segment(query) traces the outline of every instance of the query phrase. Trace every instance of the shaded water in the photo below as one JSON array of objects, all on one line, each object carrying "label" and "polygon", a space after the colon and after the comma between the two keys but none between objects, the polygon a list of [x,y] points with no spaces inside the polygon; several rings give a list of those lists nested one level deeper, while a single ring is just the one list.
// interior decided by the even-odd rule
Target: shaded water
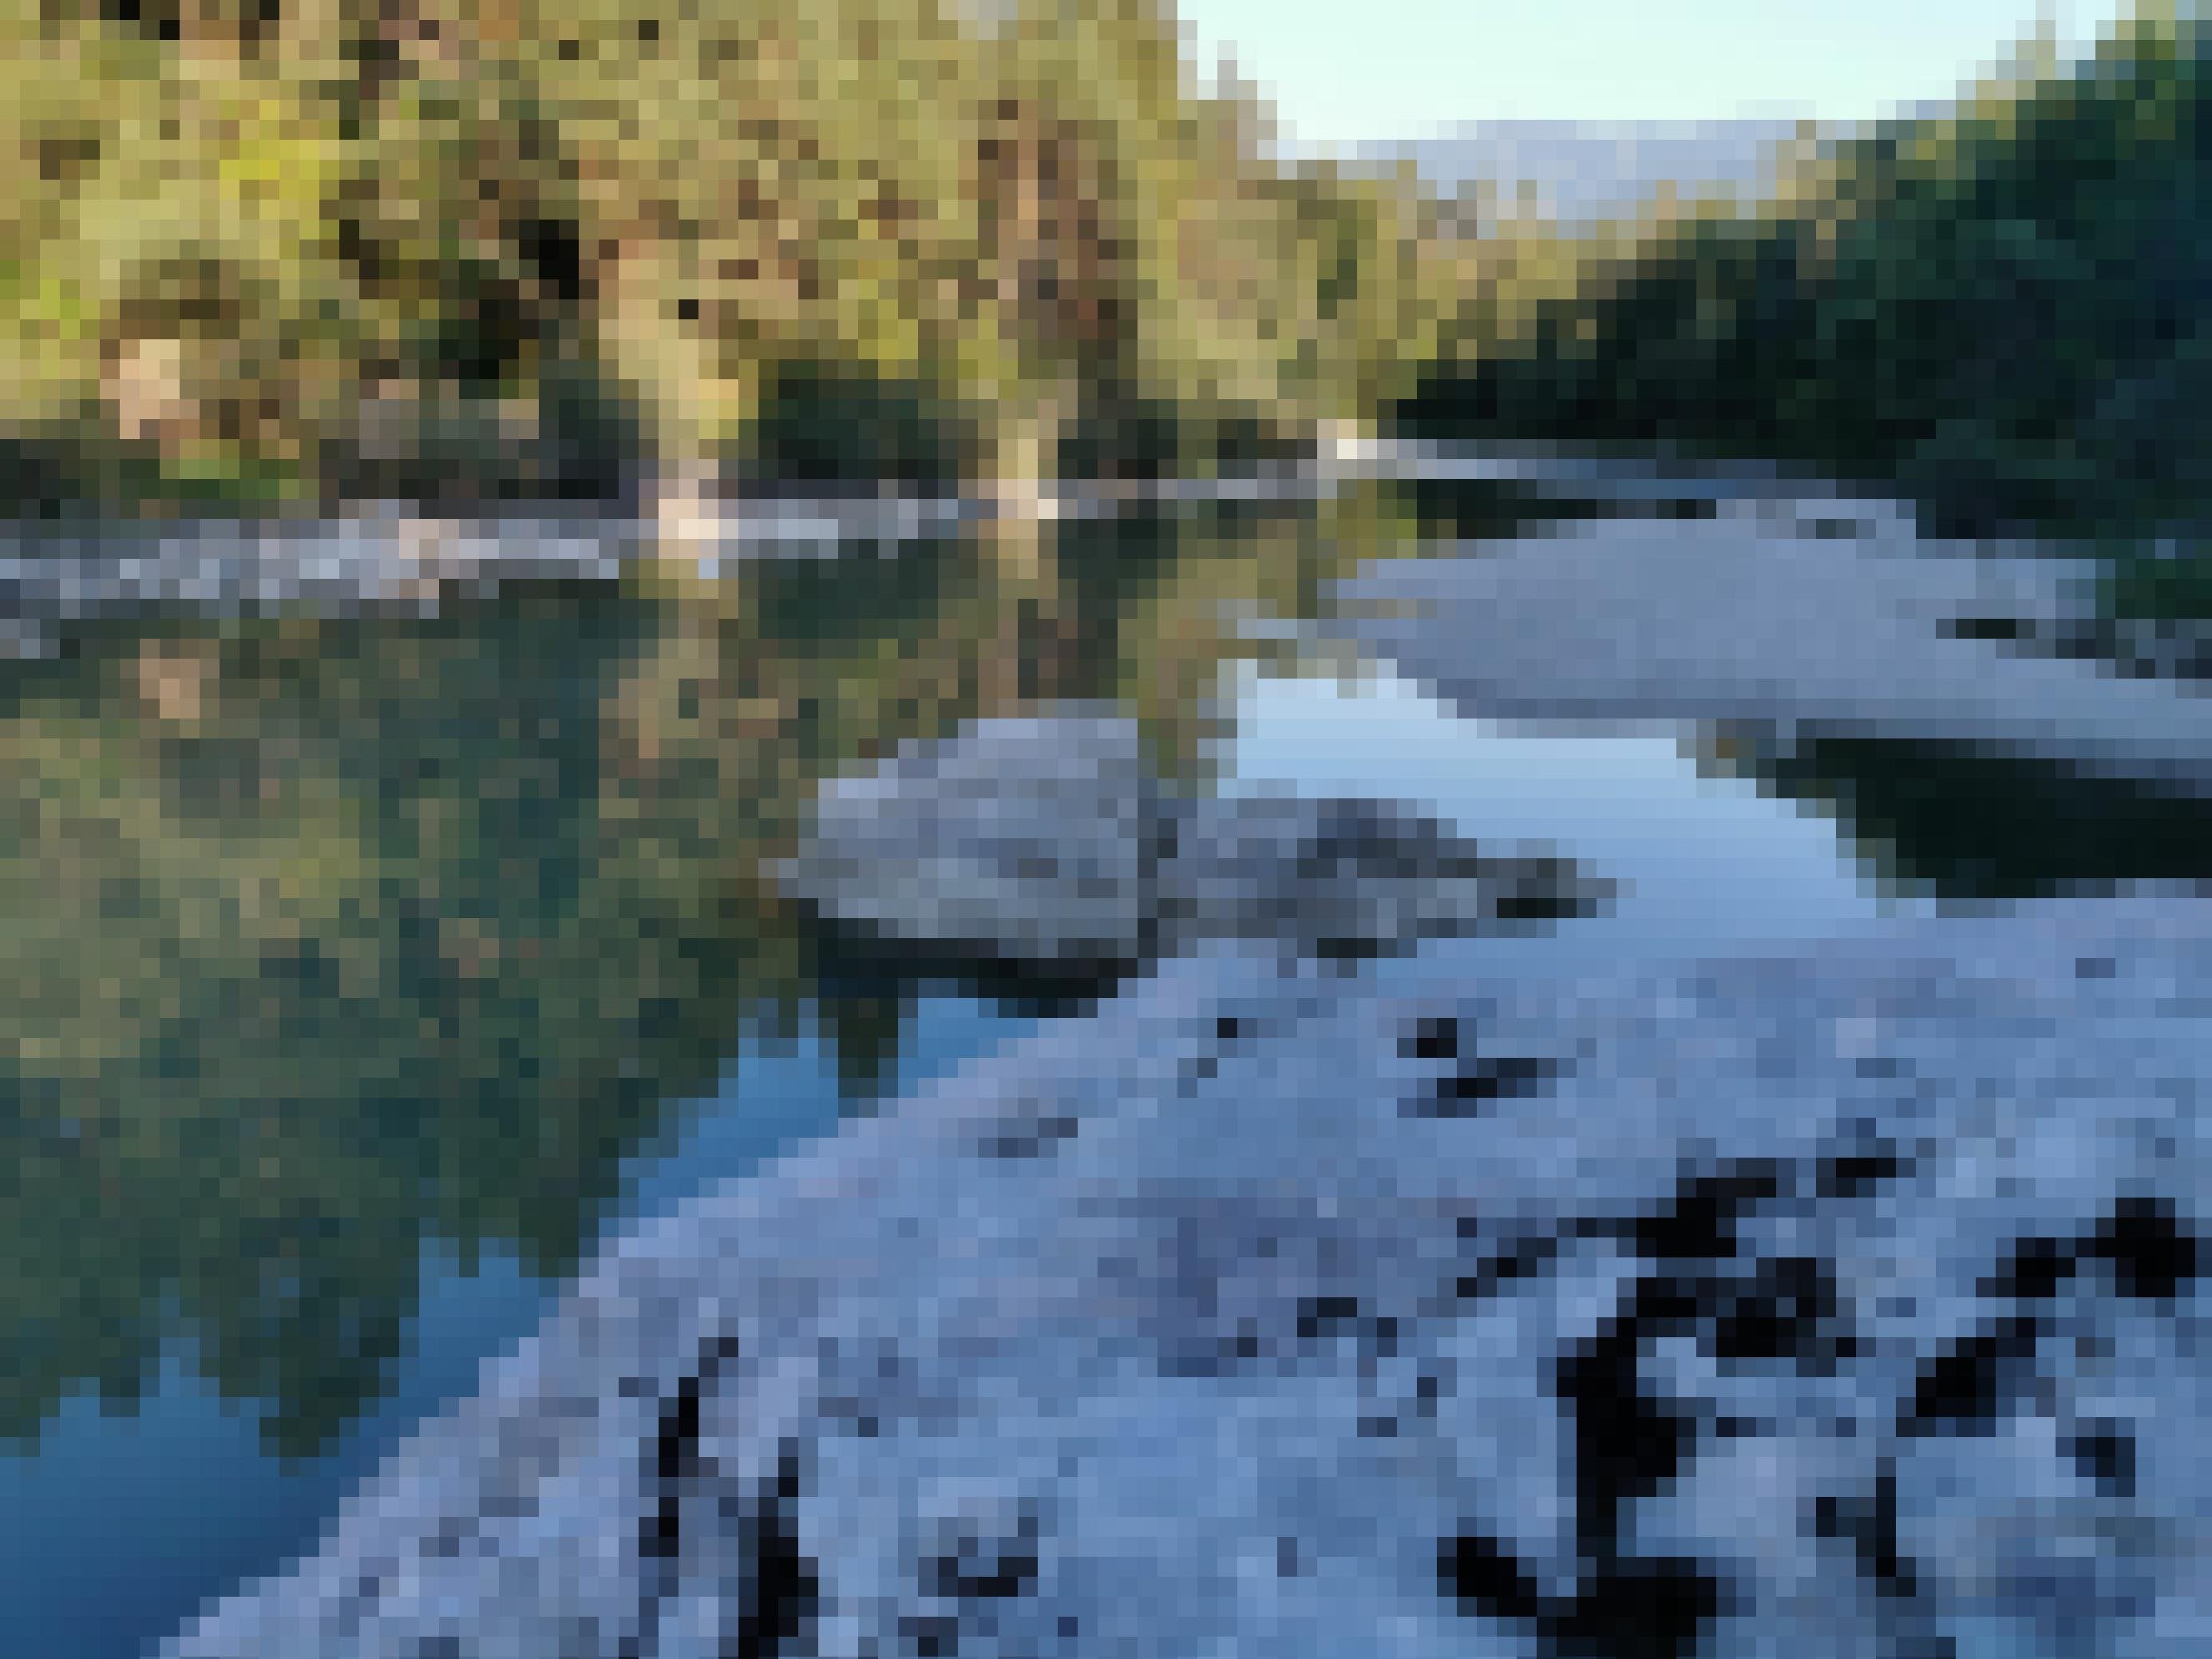
[{"label": "shaded water", "polygon": [[[436,614],[153,612],[57,625],[49,657],[0,669],[0,756],[13,811],[1,823],[0,1249],[14,1265],[1,1308],[0,1655],[134,1655],[222,1589],[307,1547],[342,1492],[407,1430],[531,1328],[554,1289],[603,1238],[1018,1030],[1037,1016],[968,988],[823,974],[823,941],[761,879],[817,778],[973,716],[1109,697],[1142,719],[1164,765],[1196,776],[1412,798],[1478,836],[1554,848],[1622,882],[1619,908],[1541,938],[1483,942],[1531,970],[1850,928],[1894,908],[2206,873],[2205,808],[2037,768],[1871,742],[1802,750],[1759,773],[1746,748],[1695,728],[1490,727],[1313,641],[1328,581],[1359,564],[1554,517],[1620,510],[1480,479],[1352,482],[1334,495],[970,532],[822,562],[732,563],[712,582],[532,582],[446,602]],[[1636,511],[1676,509],[1641,480]]]}]

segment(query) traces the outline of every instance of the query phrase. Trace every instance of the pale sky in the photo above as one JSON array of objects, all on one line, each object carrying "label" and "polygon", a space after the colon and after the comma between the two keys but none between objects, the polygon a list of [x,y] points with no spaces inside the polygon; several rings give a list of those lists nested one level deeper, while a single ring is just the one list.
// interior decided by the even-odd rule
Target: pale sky
[{"label": "pale sky", "polygon": [[[1274,101],[1296,148],[1427,137],[1449,125],[1494,119],[1699,120],[1751,114],[1856,122],[1952,95],[2008,43],[2033,30],[2040,10],[2033,0],[1178,0],[1190,53],[1210,73],[1224,44],[1234,46],[1238,73]],[[2084,44],[2127,5],[2127,0],[2064,0],[2052,7],[2062,43]]]}]

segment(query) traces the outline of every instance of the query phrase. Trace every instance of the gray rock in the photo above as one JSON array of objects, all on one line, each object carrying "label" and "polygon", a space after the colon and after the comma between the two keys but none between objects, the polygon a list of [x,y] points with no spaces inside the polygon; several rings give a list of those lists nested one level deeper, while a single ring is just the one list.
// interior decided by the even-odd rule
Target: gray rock
[{"label": "gray rock", "polygon": [[2109,663],[2025,651],[1992,632],[2062,633],[2094,609],[2097,569],[2087,560],[1996,556],[1978,544],[1917,539],[1902,520],[1857,539],[1804,539],[1780,501],[1754,501],[1710,521],[1595,520],[1561,533],[1470,544],[1461,556],[1374,562],[1333,590],[1339,609],[1323,630],[1380,655],[1468,716],[1500,720],[1691,721],[1774,726],[1805,737],[1849,736],[1960,744],[2202,796],[2212,793],[2212,714],[2202,683],[2122,678]]},{"label": "gray rock", "polygon": [[2197,1656],[2212,1609],[2212,1379],[2202,1213],[2212,1173],[2203,1079],[2212,1071],[2212,903],[2187,900],[2045,905],[2014,916],[1895,923],[1880,935],[1553,986],[1484,977],[1454,945],[1350,975],[1220,945],[1194,951],[1079,1021],[1063,1022],[622,1243],[567,1298],[541,1334],[380,1473],[301,1570],[223,1606],[167,1650],[170,1659],[478,1656],[1233,1654],[1444,1656]]},{"label": "gray rock", "polygon": [[1079,715],[981,720],[949,739],[908,746],[876,770],[829,780],[818,793],[808,841],[783,872],[787,890],[837,921],[914,944],[987,948],[1015,958],[1132,960],[1144,953],[1152,908],[1163,802],[1132,722]]},{"label": "gray rock", "polygon": [[1305,799],[1262,794],[1178,802],[1170,811],[1169,852],[1159,866],[1155,904],[1159,944],[1169,952],[1215,938],[1280,942],[1308,957],[1387,955],[1427,939],[1467,936],[1577,912],[1605,896],[1605,884],[1581,875],[1564,859],[1486,854],[1473,842],[1394,803],[1349,798]]},{"label": "gray rock", "polygon": [[1583,909],[1603,896],[1600,884],[1578,879],[1563,860],[1491,855],[1428,819],[1389,803],[1269,796],[1179,800],[1150,771],[1135,723],[1102,714],[979,720],[949,739],[909,747],[876,770],[831,780],[819,793],[807,844],[781,872],[787,890],[836,921],[907,944],[975,951],[1012,961],[1133,963],[1220,937],[1273,940],[1306,954],[1382,954],[1419,940]]}]

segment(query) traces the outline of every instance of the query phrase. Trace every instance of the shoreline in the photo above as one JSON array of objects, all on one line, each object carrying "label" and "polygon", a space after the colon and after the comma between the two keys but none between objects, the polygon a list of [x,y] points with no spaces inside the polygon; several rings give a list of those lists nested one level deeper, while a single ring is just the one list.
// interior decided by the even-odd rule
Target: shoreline
[{"label": "shoreline", "polygon": [[1340,608],[1323,634],[1379,654],[1465,714],[1507,721],[1663,719],[1775,732],[1784,750],[1800,738],[1856,737],[1976,745],[2154,787],[2212,795],[2212,702],[2189,679],[2122,678],[2100,659],[2036,648],[2039,634],[2062,638],[2088,623],[2097,568],[2083,559],[2000,556],[1979,544],[1922,541],[1899,524],[1844,539],[1801,532],[1754,505],[1750,511],[1702,522],[1609,519],[1561,533],[1468,544],[1455,556],[1377,563],[1333,587]]},{"label": "shoreline", "polygon": [[202,517],[169,521],[0,523],[0,605],[19,623],[60,623],[143,605],[222,605],[428,600],[456,585],[506,579],[615,580],[631,567],[700,565],[710,576],[722,560],[829,557],[934,539],[991,523],[1041,525],[1205,503],[1306,500],[1336,487],[1328,474],[1270,471],[1208,479],[1100,483],[1056,489],[1017,482],[960,494],[907,496],[772,495],[732,502],[678,495],[644,514],[586,508],[568,512],[516,510],[473,517],[428,515],[410,503],[373,503],[346,517]]},{"label": "shoreline", "polygon": [[[1033,1562],[994,1614],[1016,1644],[1074,1619],[1093,1650],[1157,1644],[1206,1621],[1299,1659],[1395,1631],[1380,1651],[1443,1659],[1486,1631],[1500,1656],[1533,1651],[1454,1598],[1451,1554],[1478,1534],[1516,1569],[1547,1620],[1596,1617],[1610,1561],[1655,1559],[1601,1480],[1570,1478],[1618,1414],[1751,1413],[1730,1439],[1702,1433],[1649,1524],[1704,1528],[1698,1564],[1669,1570],[1747,1597],[1725,1641],[1785,1638],[1825,1656],[1867,1650],[1884,1596],[1851,1552],[1756,1518],[1892,1470],[1936,1553],[1899,1534],[1918,1587],[1891,1612],[1971,1642],[2027,1639],[2056,1570],[2137,1587],[2127,1601],[2061,1597],[2058,1613],[2099,1623],[2100,1650],[2180,1655],[2207,1522],[2192,1504],[2212,1449],[2191,1414],[2202,1370],[2132,1340],[2096,1378],[2059,1384],[2062,1415],[2130,1392],[2129,1432],[2166,1437],[2118,1512],[2087,1485],[2016,1490],[2014,1459],[2058,1456],[2023,1429],[1951,1440],[1914,1428],[1915,1380],[2007,1304],[1990,1271],[2021,1237],[2094,1238],[2212,1174],[2212,1142],[2173,1087],[2203,1075],[2212,905],[2066,902],[2004,917],[1911,922],[1850,943],[1639,968],[1547,988],[1455,971],[1449,951],[1351,977],[1222,951],[1178,959],[1085,1019],[1048,1028],[621,1241],[586,1273],[540,1334],[378,1473],[311,1559],[162,1650],[171,1659],[410,1652],[464,1607],[481,1652],[544,1651],[558,1630],[594,1632],[586,1651],[674,1655],[751,1618],[745,1540],[780,1528],[816,1589],[807,1629],[856,1636],[943,1610],[907,1541],[942,1522]],[[1751,1379],[1689,1367],[1621,1376],[1620,1400],[1550,1393],[1547,1369],[1608,1305],[1635,1330],[1640,1269],[1748,1273],[1795,1238],[1842,1300],[1807,1328],[1858,1333],[1841,1395],[1810,1348]],[[1631,1223],[1756,1168],[1802,1196],[1765,1223],[1755,1183],[1714,1242],[1662,1248]],[[649,1449],[682,1401],[699,1437],[696,1486],[658,1486]],[[1237,1563],[1283,1537],[1300,1570],[1244,1577]],[[672,1559],[636,1549],[655,1526],[682,1530]],[[987,1507],[931,1508],[939,1477]],[[2032,1511],[2023,1553],[1988,1541]],[[1387,1317],[1395,1333],[1381,1360],[1360,1332]],[[2058,1026],[2064,1049],[2022,1040]]]}]

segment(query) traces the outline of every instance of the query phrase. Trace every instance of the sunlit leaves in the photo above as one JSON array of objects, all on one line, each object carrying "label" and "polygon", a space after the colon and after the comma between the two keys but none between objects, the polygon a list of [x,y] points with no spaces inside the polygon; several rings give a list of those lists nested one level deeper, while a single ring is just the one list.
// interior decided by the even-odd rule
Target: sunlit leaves
[{"label": "sunlit leaves", "polygon": [[[656,0],[302,1],[270,24],[195,2],[151,29],[76,14],[42,27],[15,20],[21,90],[7,134],[26,164],[0,191],[9,239],[0,425],[42,421],[111,445],[130,423],[100,378],[160,331],[143,315],[167,265],[204,259],[236,277],[241,304],[179,324],[192,412],[160,427],[162,465],[188,473],[296,465],[369,444],[402,407],[461,426],[471,399],[518,408],[550,396],[550,364],[592,373],[639,407],[662,462],[745,450],[781,362],[829,363],[933,392],[949,421],[989,410],[1005,428],[978,463],[1062,424],[1140,405],[1181,410],[1184,433],[1360,414],[1433,350],[1468,272],[1437,246],[1412,191],[1392,180],[1285,177],[1248,96],[1200,97],[1170,13],[1149,6],[1001,5],[986,19],[938,0],[790,0],[682,7]],[[234,410],[274,407],[276,417],[249,431]]]}]

